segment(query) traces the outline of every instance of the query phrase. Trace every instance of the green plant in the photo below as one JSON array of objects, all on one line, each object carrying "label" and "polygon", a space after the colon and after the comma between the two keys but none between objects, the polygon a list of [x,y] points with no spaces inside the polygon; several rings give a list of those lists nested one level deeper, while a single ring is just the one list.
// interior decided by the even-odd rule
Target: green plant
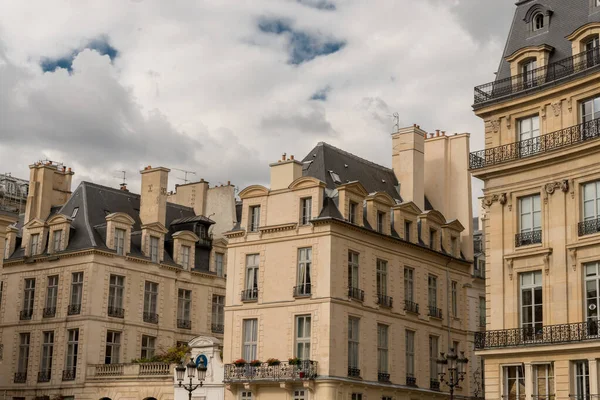
[{"label": "green plant", "polygon": [[301,361],[298,357],[292,357],[294,358],[289,358],[288,362],[290,366],[291,365],[300,365]]},{"label": "green plant", "polygon": [[274,358],[270,358],[266,360],[266,363],[270,366],[276,366],[281,364],[281,361],[278,359]]},{"label": "green plant", "polygon": [[150,358],[144,358],[134,359],[130,362],[135,363],[148,363],[157,362],[173,364],[177,364],[181,362],[186,359],[187,355],[190,351],[190,348],[186,346],[174,346],[164,350]]}]

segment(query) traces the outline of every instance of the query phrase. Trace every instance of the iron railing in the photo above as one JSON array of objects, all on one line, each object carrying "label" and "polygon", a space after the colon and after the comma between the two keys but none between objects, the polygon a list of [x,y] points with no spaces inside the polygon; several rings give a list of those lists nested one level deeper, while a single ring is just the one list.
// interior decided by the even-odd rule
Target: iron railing
[{"label": "iron railing", "polygon": [[62,376],[62,380],[65,381],[71,381],[75,380],[76,376],[76,368],[70,368],[72,369],[63,370]]},{"label": "iron railing", "polygon": [[71,304],[68,306],[67,313],[69,315],[76,315],[80,314],[81,310],[81,304]]},{"label": "iron railing", "polygon": [[435,390],[440,390],[440,381],[435,379],[430,379],[430,389]]},{"label": "iron railing", "polygon": [[26,383],[27,379],[27,372],[17,372],[14,374],[14,378],[13,382],[16,383]]},{"label": "iron railing", "polygon": [[181,329],[191,329],[191,320],[183,319],[177,319],[177,327]]},{"label": "iron railing", "polygon": [[43,318],[50,318],[55,317],[56,313],[56,307],[48,307],[43,309]]},{"label": "iron railing", "polygon": [[351,377],[360,377],[360,373],[361,371],[359,368],[348,366],[348,376]]},{"label": "iron railing", "polygon": [[156,324],[158,324],[159,319],[159,315],[155,313],[147,312],[143,312],[143,321],[146,322]]},{"label": "iron railing", "polygon": [[378,381],[381,382],[390,382],[390,374],[386,372],[378,372]]},{"label": "iron railing", "polygon": [[548,152],[600,137],[600,119],[596,119],[539,136],[499,146],[473,152],[470,153],[469,160],[469,165],[471,170],[479,169],[512,161],[529,157],[534,155]]},{"label": "iron railing", "polygon": [[258,366],[253,366],[249,364],[235,365],[237,364],[225,364],[224,369],[224,382],[238,382],[261,381],[281,381],[310,380],[315,379],[317,375],[317,361],[303,360],[296,364],[289,364],[289,362],[282,362],[277,365],[271,365],[264,363]]},{"label": "iron railing", "polygon": [[214,333],[224,334],[224,325],[222,324],[216,324],[212,323],[211,326],[211,331]]},{"label": "iron railing", "polygon": [[542,243],[542,231],[538,229],[533,231],[517,233],[515,236],[515,247],[528,246],[526,245],[538,244]]},{"label": "iron railing", "polygon": [[600,218],[596,219],[595,219],[579,222],[578,225],[578,235],[581,236],[587,235],[595,233],[600,232]]},{"label": "iron railing", "polygon": [[411,374],[407,374],[406,377],[406,385],[409,386],[417,386],[416,383],[416,377]]},{"label": "iron railing", "polygon": [[393,299],[392,297],[380,294],[378,294],[377,297],[377,304],[378,304],[383,307],[392,308],[393,304]]},{"label": "iron railing", "polygon": [[415,302],[409,300],[405,300],[404,303],[405,303],[404,308],[405,311],[417,314],[419,314],[419,304]]},{"label": "iron railing", "polygon": [[244,301],[257,301],[258,297],[258,289],[256,286],[255,288],[242,290],[241,295],[241,300]]},{"label": "iron railing", "polygon": [[434,306],[428,306],[428,315],[435,318],[441,319],[443,318],[443,314],[441,309]]},{"label": "iron railing", "polygon": [[33,309],[26,309],[20,311],[20,320],[31,320],[32,318],[33,313]]},{"label": "iron railing", "polygon": [[509,97],[522,93],[529,93],[538,91],[550,84],[557,84],[566,78],[580,75],[584,75],[593,71],[600,63],[600,49],[597,47],[590,50],[585,51],[564,59],[559,60],[542,67],[518,75],[477,86],[474,90],[474,107],[486,102],[508,96]]},{"label": "iron railing", "polygon": [[42,371],[38,372],[38,377],[37,381],[41,383],[42,382],[49,382],[51,379],[51,371],[49,370],[45,370],[47,371]]},{"label": "iron railing", "polygon": [[567,324],[549,325],[536,329],[532,327],[528,327],[509,329],[475,332],[475,349],[480,350],[496,348],[513,347],[535,345],[543,345],[578,342],[600,339],[600,331],[599,322],[593,320],[589,320],[591,321]]},{"label": "iron railing", "polygon": [[354,287],[348,287],[348,296],[353,299],[361,301],[364,301],[364,291],[361,289]]},{"label": "iron railing", "polygon": [[305,283],[307,284],[303,284],[296,286],[294,286],[293,291],[293,296],[296,297],[310,297],[311,295],[311,284],[309,283]]},{"label": "iron railing", "polygon": [[122,308],[115,307],[109,306],[108,309],[108,316],[113,317],[120,318],[124,318],[124,309]]}]

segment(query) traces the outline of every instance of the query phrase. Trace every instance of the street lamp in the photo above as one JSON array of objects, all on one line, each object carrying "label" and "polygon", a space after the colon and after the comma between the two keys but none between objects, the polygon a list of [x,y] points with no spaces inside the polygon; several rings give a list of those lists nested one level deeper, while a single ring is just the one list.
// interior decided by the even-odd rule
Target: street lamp
[{"label": "street lamp", "polygon": [[464,356],[464,352],[460,352],[460,357],[456,354],[454,349],[452,347],[448,354],[440,353],[441,357],[437,360],[438,374],[441,382],[447,385],[450,390],[450,400],[453,400],[454,388],[458,386],[461,381],[463,381],[466,373],[466,364],[468,363],[468,359]]},{"label": "street lamp", "polygon": [[[197,367],[190,357],[189,363],[185,366],[181,362],[176,368],[176,375],[179,386],[183,388],[188,391],[189,396],[189,400],[193,399],[192,398],[192,392],[198,388],[203,386],[203,382],[206,376],[207,368],[202,359]],[[196,370],[198,373],[198,379],[200,383],[194,385],[192,381],[196,374]],[[186,371],[189,378],[189,384],[183,384],[184,376],[185,378]]]}]

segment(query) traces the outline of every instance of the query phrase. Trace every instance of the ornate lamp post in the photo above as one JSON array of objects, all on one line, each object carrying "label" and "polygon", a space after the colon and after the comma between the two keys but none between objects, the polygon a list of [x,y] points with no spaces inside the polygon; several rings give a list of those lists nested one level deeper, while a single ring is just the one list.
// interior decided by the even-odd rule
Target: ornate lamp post
[{"label": "ornate lamp post", "polygon": [[454,400],[454,388],[458,386],[461,381],[463,381],[466,373],[466,364],[468,363],[468,359],[464,356],[464,352],[460,352],[460,357],[457,355],[452,347],[448,354],[440,353],[440,357],[437,361],[438,373],[440,382],[446,384],[450,390],[450,400]]},{"label": "ornate lamp post", "polygon": [[[189,396],[189,400],[193,399],[192,398],[192,392],[198,388],[203,386],[203,381],[206,376],[207,367],[202,360],[196,368],[196,364],[190,359],[189,363],[185,367],[182,362],[176,368],[176,375],[179,386],[184,388],[188,392]],[[198,379],[201,383],[193,385],[192,381],[196,374],[196,370],[198,373]],[[182,383],[184,379],[186,371],[189,378],[189,384],[184,384]]]}]

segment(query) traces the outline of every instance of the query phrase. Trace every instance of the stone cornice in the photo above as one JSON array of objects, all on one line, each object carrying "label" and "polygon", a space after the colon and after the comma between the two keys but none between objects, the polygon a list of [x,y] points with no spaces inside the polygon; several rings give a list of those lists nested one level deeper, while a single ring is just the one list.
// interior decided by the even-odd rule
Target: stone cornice
[{"label": "stone cornice", "polygon": [[296,229],[295,228],[297,227],[298,223],[284,223],[286,224],[281,224],[269,226],[259,227],[259,231],[262,233],[268,233],[277,232]]}]

